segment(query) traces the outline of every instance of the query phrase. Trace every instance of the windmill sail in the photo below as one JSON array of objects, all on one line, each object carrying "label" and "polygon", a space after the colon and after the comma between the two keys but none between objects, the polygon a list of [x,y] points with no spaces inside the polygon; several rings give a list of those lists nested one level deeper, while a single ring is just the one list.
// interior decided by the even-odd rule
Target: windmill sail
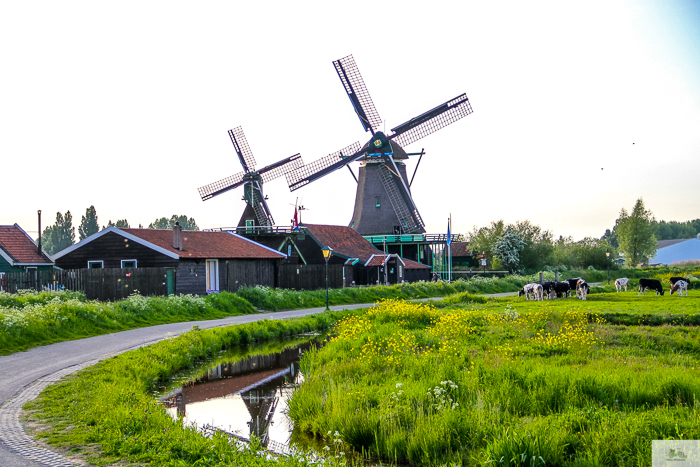
[{"label": "windmill sail", "polygon": [[381,120],[375,108],[372,100],[367,90],[359,70],[354,61],[352,54],[333,62],[338,75],[358,117],[364,129],[373,133],[381,124]]},{"label": "windmill sail", "polygon": [[393,140],[403,147],[439,130],[472,113],[473,111],[466,94],[463,94],[414,118],[392,129],[392,134],[387,137]]},{"label": "windmill sail", "polygon": [[203,201],[213,198],[213,197],[238,187],[244,183],[243,180],[245,173],[239,173],[199,188],[198,189],[199,193]]},{"label": "windmill sail", "polygon": [[241,126],[240,126],[228,131],[228,133],[245,172],[247,173],[255,170],[255,160],[247,142],[247,140]]},{"label": "windmill sail", "polygon": [[356,142],[343,149],[330,154],[309,164],[304,165],[297,169],[287,173],[286,178],[291,191],[298,189],[313,181],[341,168],[358,159],[364,155],[359,142]]}]

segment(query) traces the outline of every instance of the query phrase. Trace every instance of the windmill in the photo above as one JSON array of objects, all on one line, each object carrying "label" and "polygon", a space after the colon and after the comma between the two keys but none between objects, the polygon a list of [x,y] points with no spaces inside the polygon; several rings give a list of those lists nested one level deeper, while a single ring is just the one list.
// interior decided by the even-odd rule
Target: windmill
[{"label": "windmill", "polygon": [[244,221],[247,221],[253,225],[268,227],[274,225],[274,221],[262,190],[262,185],[283,175],[304,165],[299,153],[255,171],[256,163],[241,127],[240,126],[228,131],[229,135],[244,171],[199,188],[199,193],[203,201],[207,200],[243,185],[244,189],[244,199],[247,205],[239,224],[250,226]]},{"label": "windmill", "polygon": [[[292,192],[328,174],[344,167],[355,161],[360,161],[359,176],[353,218],[350,226],[362,235],[397,233],[423,233],[425,225],[412,198],[404,161],[409,155],[402,148],[472,113],[472,109],[466,94],[462,94],[406,122],[391,129],[391,133],[387,135],[378,130],[381,121],[353,58],[349,56],[333,62],[338,75],[364,130],[372,133],[372,138],[363,146],[358,142],[288,173],[286,179]],[[382,204],[387,198],[392,209]]]}]

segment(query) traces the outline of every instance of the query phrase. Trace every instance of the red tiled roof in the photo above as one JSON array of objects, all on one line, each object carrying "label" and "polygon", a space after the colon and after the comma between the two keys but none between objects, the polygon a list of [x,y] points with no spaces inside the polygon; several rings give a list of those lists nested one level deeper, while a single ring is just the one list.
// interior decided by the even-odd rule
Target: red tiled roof
[{"label": "red tiled roof", "polygon": [[454,257],[458,257],[471,256],[471,252],[468,248],[470,242],[451,242],[451,255]]},{"label": "red tiled roof", "polygon": [[53,262],[46,254],[38,252],[36,243],[16,224],[11,226],[5,225],[0,227],[0,248],[18,264],[53,264]]},{"label": "red tiled roof", "polygon": [[385,253],[375,247],[350,227],[326,225],[304,224],[311,235],[323,246],[330,246],[334,251],[333,253],[349,258],[358,258],[364,263],[373,255],[382,255]]},{"label": "red tiled roof", "polygon": [[[304,224],[311,235],[324,246],[329,246],[334,249],[334,253],[349,258],[358,258],[362,263],[366,263],[373,255],[377,255],[369,266],[375,266],[380,265],[385,253],[372,245],[372,244],[350,227],[344,226],[321,225],[311,224]],[[405,264],[405,269],[421,269],[430,267],[417,262],[402,258]],[[376,260],[380,263],[375,264]]]},{"label": "red tiled roof", "polygon": [[190,258],[239,258],[279,259],[285,257],[285,255],[257,243],[236,235],[225,232],[193,231],[182,230],[183,250],[173,249],[173,231],[161,229],[119,229],[125,232],[140,238],[178,255],[183,259]]}]

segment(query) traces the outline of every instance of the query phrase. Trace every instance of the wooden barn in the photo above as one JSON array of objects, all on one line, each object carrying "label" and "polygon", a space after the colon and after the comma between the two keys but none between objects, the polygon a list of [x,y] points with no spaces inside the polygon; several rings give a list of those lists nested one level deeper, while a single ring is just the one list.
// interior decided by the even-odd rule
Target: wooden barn
[{"label": "wooden barn", "polygon": [[173,230],[149,229],[123,229],[109,227],[54,255],[55,265],[61,269],[106,268],[132,269],[139,268],[167,268],[175,271],[174,290],[175,294],[203,294],[215,291],[235,291],[242,286],[263,285],[273,287],[277,286],[278,267],[285,254],[230,232],[184,231],[177,223]]}]

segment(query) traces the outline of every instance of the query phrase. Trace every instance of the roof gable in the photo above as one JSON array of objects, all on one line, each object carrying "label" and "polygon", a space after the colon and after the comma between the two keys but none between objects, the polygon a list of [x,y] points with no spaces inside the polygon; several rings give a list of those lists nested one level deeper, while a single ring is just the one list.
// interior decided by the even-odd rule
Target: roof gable
[{"label": "roof gable", "polygon": [[353,229],[346,226],[319,225],[313,224],[304,224],[304,226],[312,237],[322,246],[330,246],[333,250],[333,254],[347,259],[352,258],[357,258],[364,263],[368,261],[373,255],[384,255],[384,252],[378,249]]},{"label": "roof gable", "polygon": [[667,247],[678,243],[685,242],[691,240],[695,240],[693,239],[673,239],[671,240],[665,240],[657,241],[657,248],[659,249]]},{"label": "roof gable", "polygon": [[[126,231],[128,229],[120,229],[114,226],[110,226],[63,250],[53,255],[54,260],[58,259],[93,241],[98,239],[107,234],[114,233],[135,242],[152,249],[172,258],[177,259],[181,258],[178,254],[167,250],[157,245],[147,241]],[[141,230],[139,229],[129,229],[132,230]]]},{"label": "roof gable", "polygon": [[17,266],[22,265],[54,265],[49,256],[43,250],[39,253],[37,243],[17,224],[10,226],[8,225],[0,226],[0,256],[6,260],[9,264]]}]

